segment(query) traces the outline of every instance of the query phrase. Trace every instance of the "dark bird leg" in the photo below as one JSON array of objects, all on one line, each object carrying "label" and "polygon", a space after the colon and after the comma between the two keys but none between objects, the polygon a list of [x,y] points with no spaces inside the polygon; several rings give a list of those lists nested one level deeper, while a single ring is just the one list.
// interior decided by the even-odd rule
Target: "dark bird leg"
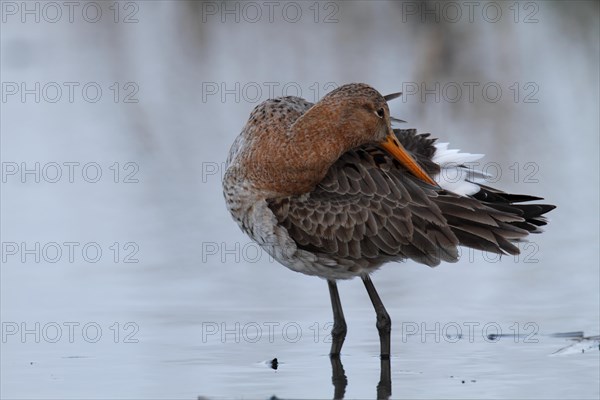
[{"label": "dark bird leg", "polygon": [[339,357],[341,349],[345,339],[347,328],[336,283],[334,280],[328,280],[328,284],[332,306],[333,311],[334,323],[333,328],[331,333],[332,337],[332,344],[330,353],[330,357]]},{"label": "dark bird leg", "polygon": [[390,345],[391,323],[391,319],[384,306],[369,276],[365,274],[362,278],[372,303],[376,312],[377,319],[376,326],[379,332],[381,349],[381,353],[380,354],[382,359],[389,358],[390,356]]},{"label": "dark bird leg", "polygon": [[333,399],[343,399],[345,395],[345,392],[348,382],[341,360],[340,356],[331,356],[330,358],[332,369],[332,381],[334,388],[334,394]]},{"label": "dark bird leg", "polygon": [[382,357],[380,361],[381,364],[380,369],[380,380],[377,386],[377,399],[389,399],[392,393],[391,374],[390,357],[384,358]]}]

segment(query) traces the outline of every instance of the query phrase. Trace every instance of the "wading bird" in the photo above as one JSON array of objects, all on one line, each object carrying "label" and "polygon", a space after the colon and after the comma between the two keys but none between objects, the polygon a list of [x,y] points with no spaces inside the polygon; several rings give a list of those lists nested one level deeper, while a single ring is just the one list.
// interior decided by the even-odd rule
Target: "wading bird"
[{"label": "wading bird", "polygon": [[[348,84],[335,89],[314,105],[298,97],[283,97],[265,101],[253,110],[247,123],[231,147],[223,180],[223,187],[227,208],[242,230],[279,262],[291,270],[327,279],[334,316],[331,356],[339,356],[347,329],[335,280],[360,276],[376,311],[382,358],[390,357],[391,320],[369,276],[384,263],[409,259],[431,266],[438,265],[441,261],[454,262],[458,259],[458,245],[501,254],[519,254],[519,249],[514,244],[547,223],[542,215],[553,209],[553,205],[521,203],[541,198],[525,195],[508,194],[479,183],[485,175],[467,168],[465,164],[482,157],[447,149],[447,144],[439,144],[427,134],[417,134],[415,130],[393,129],[387,101],[399,96],[395,94],[384,96],[367,84]],[[456,172],[462,173],[462,179],[456,180]]]}]

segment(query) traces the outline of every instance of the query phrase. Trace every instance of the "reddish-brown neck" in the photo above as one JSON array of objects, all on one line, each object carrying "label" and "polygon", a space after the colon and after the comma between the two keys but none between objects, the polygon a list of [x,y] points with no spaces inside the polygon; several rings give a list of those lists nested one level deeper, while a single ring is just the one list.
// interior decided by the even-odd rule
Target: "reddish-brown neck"
[{"label": "reddish-brown neck", "polygon": [[309,192],[323,179],[329,168],[343,153],[354,146],[349,134],[345,135],[352,123],[351,119],[345,118],[335,107],[318,103],[293,122],[289,121],[285,124],[270,125],[261,127],[257,126],[248,128],[260,130],[255,132],[252,148],[245,157],[244,164],[245,175],[257,189],[278,197],[283,196],[298,195]]}]

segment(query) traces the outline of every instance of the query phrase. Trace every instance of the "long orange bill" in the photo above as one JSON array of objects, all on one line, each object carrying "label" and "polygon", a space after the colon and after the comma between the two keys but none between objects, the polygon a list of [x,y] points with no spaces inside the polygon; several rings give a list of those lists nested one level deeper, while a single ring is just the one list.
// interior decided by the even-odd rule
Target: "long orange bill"
[{"label": "long orange bill", "polygon": [[433,186],[440,187],[419,165],[412,156],[408,153],[397,139],[393,133],[389,133],[384,141],[378,144],[396,159],[404,166],[415,176],[421,180]]}]

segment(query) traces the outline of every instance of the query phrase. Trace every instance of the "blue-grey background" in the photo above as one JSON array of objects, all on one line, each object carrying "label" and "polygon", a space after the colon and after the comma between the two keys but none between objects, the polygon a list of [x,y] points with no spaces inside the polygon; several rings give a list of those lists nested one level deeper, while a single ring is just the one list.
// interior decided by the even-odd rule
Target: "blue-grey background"
[{"label": "blue-grey background", "polygon": [[[255,105],[271,96],[300,95],[313,102],[337,85],[352,82],[368,82],[384,94],[401,90],[406,96],[391,103],[392,114],[464,151],[487,154],[480,164],[494,176],[492,184],[504,190],[538,195],[557,205],[545,234],[533,236],[517,259],[465,251],[462,261],[432,269],[411,262],[385,266],[372,277],[393,320],[392,375],[394,398],[599,398],[599,345],[547,336],[577,330],[591,337],[599,332],[599,2],[343,2],[73,2],[72,7],[59,3],[2,1],[1,36],[1,146],[2,168],[1,219],[1,398],[242,398],[324,398],[333,396],[327,337],[331,313],[325,281],[291,272],[269,259],[240,232],[224,208],[220,180],[227,151]],[[339,284],[349,329],[342,357],[348,381],[347,398],[374,398],[379,377],[378,341],[374,312],[361,282],[354,280]],[[490,343],[483,335],[499,330],[508,335]],[[275,371],[265,363],[276,356],[281,364]],[[463,335],[458,341],[453,335],[458,325]]]}]

